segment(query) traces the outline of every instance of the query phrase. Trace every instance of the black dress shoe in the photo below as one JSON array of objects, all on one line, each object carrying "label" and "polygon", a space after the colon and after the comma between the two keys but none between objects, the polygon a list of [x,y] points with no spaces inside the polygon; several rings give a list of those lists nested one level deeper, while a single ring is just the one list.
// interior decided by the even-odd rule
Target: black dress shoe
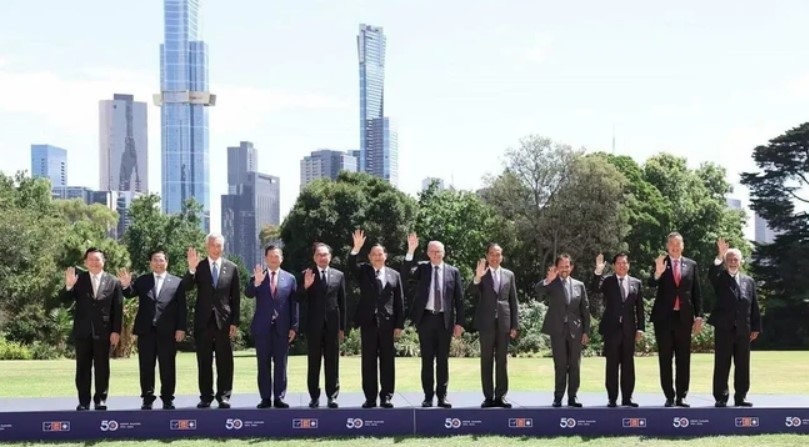
[{"label": "black dress shoe", "polygon": [[390,400],[385,398],[384,398],[380,400],[380,406],[383,408],[390,409],[394,407]]},{"label": "black dress shoe", "polygon": [[734,406],[739,407],[751,407],[754,405],[750,402],[745,400],[736,400],[734,404]]},{"label": "black dress shoe", "polygon": [[509,402],[504,398],[499,398],[501,399],[495,399],[494,402],[494,406],[507,409],[512,408],[512,404]]},{"label": "black dress shoe", "polygon": [[723,401],[716,401],[714,406],[716,407],[714,408],[725,408],[727,407],[727,403]]},{"label": "black dress shoe", "polygon": [[211,402],[209,401],[201,401],[197,404],[196,408],[201,409],[210,408],[211,406]]},{"label": "black dress shoe", "polygon": [[617,404],[616,401],[612,400],[610,400],[607,405],[608,408],[617,408]]},{"label": "black dress shoe", "polygon": [[229,403],[229,399],[224,399],[224,398],[218,402],[218,408],[221,409],[229,409],[231,408],[231,404]]},{"label": "black dress shoe", "polygon": [[335,399],[333,399],[329,398],[327,404],[328,408],[333,409],[335,409],[339,407],[339,406]]},{"label": "black dress shoe", "polygon": [[282,409],[286,409],[290,407],[289,404],[288,404],[281,399],[275,399],[272,405],[276,408]]},{"label": "black dress shoe", "polygon": [[311,399],[308,405],[310,409],[311,408],[318,408],[319,406],[319,399]]},{"label": "black dress shoe", "polygon": [[89,405],[83,405],[81,404],[76,407],[76,411],[88,411],[89,409]]},{"label": "black dress shoe", "polygon": [[377,405],[375,400],[367,400],[362,404],[362,408],[375,408]]},{"label": "black dress shoe", "polygon": [[495,402],[494,400],[490,399],[486,399],[482,402],[481,407],[482,408],[491,408],[496,407]]},{"label": "black dress shoe", "polygon": [[552,407],[556,408],[560,408],[562,405],[561,400],[554,400],[552,404]]},{"label": "black dress shoe", "polygon": [[569,407],[580,408],[584,406],[579,402],[577,398],[573,397],[568,400],[568,405]]},{"label": "black dress shoe", "polygon": [[635,408],[639,407],[639,404],[631,400],[626,400],[621,403],[621,406],[627,407],[631,407]]},{"label": "black dress shoe", "polygon": [[664,407],[673,407],[674,405],[674,399],[668,398],[667,398],[664,404]]},{"label": "black dress shoe", "polygon": [[171,402],[164,402],[162,406],[162,409],[165,410],[174,410],[175,408],[174,404]]},{"label": "black dress shoe", "polygon": [[432,399],[426,399],[421,403],[421,407],[424,408],[429,408],[433,406],[433,402]]},{"label": "black dress shoe", "polygon": [[439,398],[437,401],[437,406],[441,408],[447,409],[452,408],[452,404],[445,398]]},{"label": "black dress shoe", "polygon": [[153,406],[154,405],[150,402],[145,402],[145,401],[142,403],[141,410],[152,410]]},{"label": "black dress shoe", "polygon": [[264,409],[271,408],[272,406],[272,401],[268,399],[262,399],[258,405],[257,406],[258,409]]},{"label": "black dress shoe", "polygon": [[105,401],[101,401],[96,403],[95,402],[94,409],[100,411],[105,411],[107,410],[107,406]]},{"label": "black dress shoe", "polygon": [[675,405],[678,407],[688,408],[691,406],[686,402],[687,401],[683,398],[676,400]]}]

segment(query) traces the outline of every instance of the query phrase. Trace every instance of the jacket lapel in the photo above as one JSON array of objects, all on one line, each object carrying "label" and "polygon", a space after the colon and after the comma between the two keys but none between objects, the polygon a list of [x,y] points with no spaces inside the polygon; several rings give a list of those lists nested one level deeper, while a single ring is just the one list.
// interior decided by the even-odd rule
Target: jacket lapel
[{"label": "jacket lapel", "polygon": [[[99,280],[99,283],[96,295],[93,297],[96,299],[100,299],[101,296],[103,296],[103,291],[106,284],[106,280],[107,280],[105,272],[101,272]],[[92,277],[91,279],[91,286],[92,284]]]}]

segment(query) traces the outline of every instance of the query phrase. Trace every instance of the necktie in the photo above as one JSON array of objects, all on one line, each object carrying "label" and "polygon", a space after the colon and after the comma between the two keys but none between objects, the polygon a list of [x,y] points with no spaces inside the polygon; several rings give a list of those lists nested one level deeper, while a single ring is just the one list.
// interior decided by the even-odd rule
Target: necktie
[{"label": "necktie", "polygon": [[[271,272],[271,279],[270,283],[271,289],[271,300],[274,300],[276,294],[277,288],[276,276],[276,272],[272,271]],[[278,316],[278,311],[274,304],[273,307],[273,313],[272,320],[275,321]]]},{"label": "necktie", "polygon": [[[673,260],[673,275],[676,287],[679,286],[681,278],[680,261],[678,260]],[[680,310],[680,298],[678,294],[675,299],[674,310],[676,311]]]},{"label": "necktie", "polygon": [[219,274],[218,263],[216,262],[213,263],[212,272],[212,283],[214,288],[216,288],[218,283],[218,276]]},{"label": "necktie", "polygon": [[566,304],[569,305],[571,301],[572,291],[572,286],[571,282],[569,278],[563,280],[565,292]]},{"label": "necktie", "polygon": [[381,269],[375,271],[375,276],[379,290],[381,291],[384,287],[384,283],[382,282],[381,273]]},{"label": "necktie", "polygon": [[92,280],[93,294],[94,298],[98,298],[99,279],[99,275],[91,275]]},{"label": "necktie", "polygon": [[157,275],[155,278],[155,283],[154,296],[156,300],[159,296],[162,286],[163,277],[161,275]]},{"label": "necktie", "polygon": [[434,288],[434,312],[442,312],[443,310],[442,289],[440,281],[439,272],[439,266],[434,266],[434,276],[433,280]]},{"label": "necktie", "polygon": [[321,270],[321,278],[320,276],[321,283],[321,287],[325,290],[327,289],[327,285],[326,270],[324,269],[325,270]]},{"label": "necktie", "polygon": [[493,286],[495,293],[499,293],[500,289],[500,279],[499,270],[492,272]]},{"label": "necktie", "polygon": [[624,279],[626,278],[618,278],[621,295],[622,302],[626,301],[627,297],[627,295],[626,291],[624,287]]}]

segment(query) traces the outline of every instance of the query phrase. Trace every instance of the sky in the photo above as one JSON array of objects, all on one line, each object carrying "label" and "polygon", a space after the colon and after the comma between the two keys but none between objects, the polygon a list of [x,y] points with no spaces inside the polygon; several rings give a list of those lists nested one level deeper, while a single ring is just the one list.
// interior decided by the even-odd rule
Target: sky
[{"label": "sky", "polygon": [[[809,119],[809,2],[797,0],[770,2],[733,0],[660,2],[634,0],[561,2],[540,0],[407,0],[295,0],[202,0],[202,34],[209,47],[210,83],[218,102],[210,111],[211,210],[213,231],[220,227],[220,195],[226,193],[226,147],[251,140],[258,149],[259,171],[281,177],[281,215],[286,215],[299,192],[299,160],[317,148],[359,149],[359,88],[356,37],[360,22],[383,27],[387,37],[385,114],[395,120],[399,133],[400,189],[415,195],[425,177],[439,177],[461,189],[479,188],[485,175],[501,171],[504,151],[531,133],[592,151],[611,150],[615,128],[615,153],[630,155],[640,162],[663,150],[687,158],[693,168],[708,160],[725,165],[736,190],[731,194],[747,203],[747,191],[738,185],[739,173],[755,168],[750,156],[754,147]],[[134,94],[137,100],[148,102],[150,190],[160,192],[160,116],[150,98],[159,91],[159,46],[163,39],[163,3],[159,0],[117,1],[3,0],[0,11],[0,172],[30,171],[30,144],[43,142],[68,149],[68,183],[98,188],[99,135],[98,102],[120,92]]]}]

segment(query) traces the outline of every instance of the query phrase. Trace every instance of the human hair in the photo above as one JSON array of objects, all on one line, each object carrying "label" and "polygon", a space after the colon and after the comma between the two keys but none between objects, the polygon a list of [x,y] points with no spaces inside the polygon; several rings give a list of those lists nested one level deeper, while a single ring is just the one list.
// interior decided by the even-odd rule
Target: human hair
[{"label": "human hair", "polygon": [[264,253],[265,257],[269,254],[270,251],[277,250],[281,256],[283,256],[283,252],[282,248],[273,244],[271,244],[265,247]]},{"label": "human hair", "polygon": [[95,253],[97,253],[101,255],[102,259],[106,258],[105,257],[105,255],[102,250],[95,247],[89,247],[84,253],[84,259],[86,260],[90,254]]},{"label": "human hair", "polygon": [[565,253],[559,254],[556,258],[554,265],[558,266],[561,261],[565,259],[569,260],[572,266],[573,262],[572,258],[569,254]]}]

